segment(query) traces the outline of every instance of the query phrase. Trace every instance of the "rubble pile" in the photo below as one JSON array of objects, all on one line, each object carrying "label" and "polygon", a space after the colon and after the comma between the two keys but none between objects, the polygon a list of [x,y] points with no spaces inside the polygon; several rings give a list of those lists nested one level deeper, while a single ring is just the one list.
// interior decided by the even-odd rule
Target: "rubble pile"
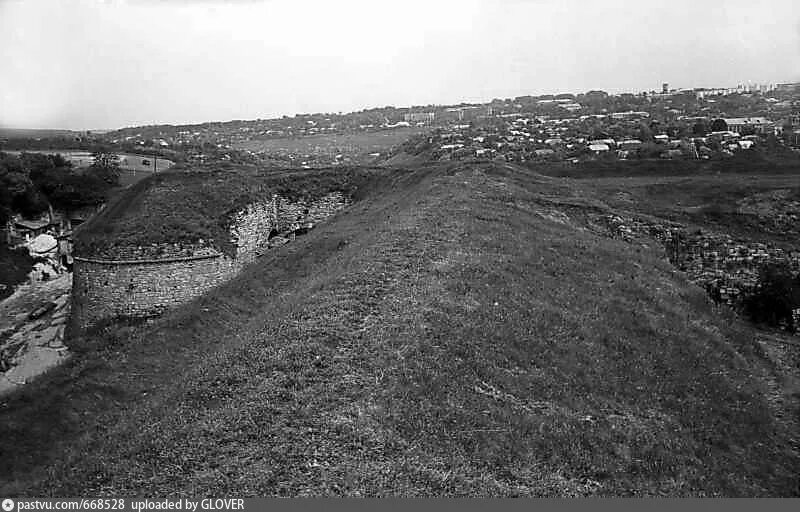
[{"label": "rubble pile", "polygon": [[67,360],[70,351],[64,344],[64,332],[69,315],[70,301],[71,275],[67,274],[45,283],[21,286],[14,295],[0,303],[0,376],[0,395],[27,383],[30,379]]},{"label": "rubble pile", "polygon": [[58,240],[50,234],[41,234],[27,242],[25,246],[28,250],[30,255],[35,261],[33,268],[28,277],[31,283],[53,279],[68,272],[68,268],[62,264],[61,255],[61,251]]},{"label": "rubble pile", "polygon": [[715,301],[737,307],[741,305],[743,300],[759,287],[759,268],[766,264],[775,263],[787,264],[795,275],[800,274],[800,251],[791,251],[761,243],[738,240],[728,235],[688,229],[680,224],[665,222],[661,223],[638,218],[615,215],[601,215],[592,220],[606,229],[606,235],[630,242],[642,237],[654,239],[662,244],[671,263],[689,275],[691,281],[705,288]]},{"label": "rubble pile", "polygon": [[747,214],[756,216],[766,230],[779,233],[796,232],[800,226],[800,200],[796,200],[798,194],[790,189],[783,189],[752,195],[740,201],[738,205],[737,212],[741,214]]}]

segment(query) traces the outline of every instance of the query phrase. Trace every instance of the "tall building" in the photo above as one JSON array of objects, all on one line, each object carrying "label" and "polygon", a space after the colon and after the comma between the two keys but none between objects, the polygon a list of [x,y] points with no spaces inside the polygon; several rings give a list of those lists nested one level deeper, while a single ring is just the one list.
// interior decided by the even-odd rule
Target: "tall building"
[{"label": "tall building", "polygon": [[407,122],[423,122],[432,123],[435,118],[435,112],[415,112],[413,113],[408,113],[404,114],[404,120]]}]

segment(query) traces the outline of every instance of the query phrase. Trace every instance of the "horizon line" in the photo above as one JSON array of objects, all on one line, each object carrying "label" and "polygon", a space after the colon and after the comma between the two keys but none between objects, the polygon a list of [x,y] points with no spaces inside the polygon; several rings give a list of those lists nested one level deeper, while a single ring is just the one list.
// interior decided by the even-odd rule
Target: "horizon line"
[{"label": "horizon line", "polygon": [[[0,122],[0,130],[39,131],[90,132],[112,132],[132,128],[162,126],[193,126],[212,123],[224,124],[236,121],[277,120],[287,117],[293,118],[298,116],[320,114],[346,115],[366,110],[385,108],[393,108],[397,109],[410,108],[417,106],[425,106],[444,107],[461,104],[478,105],[484,105],[498,99],[508,100],[516,98],[491,98],[493,99],[478,102],[462,101],[451,103],[433,103],[425,105],[413,105],[405,106],[389,105],[365,107],[360,110],[352,110],[348,112],[316,112],[312,113],[298,112],[291,114],[273,114],[273,117],[232,118],[225,120],[209,120],[194,122],[155,122],[151,124],[139,124],[125,125],[112,128],[83,128],[79,129],[46,127],[23,127],[7,126]],[[745,85],[763,85],[764,82],[756,81],[739,82],[735,87],[723,86],[701,86],[686,88],[669,89],[670,91],[681,92],[703,89],[730,89]],[[608,92],[601,89],[590,89],[584,92],[552,92],[536,94],[524,94],[516,97],[529,96],[541,96],[567,94],[578,95],[594,91]],[[641,94],[651,92],[658,92],[655,88],[649,91],[643,90],[634,93],[629,90],[607,93],[612,96],[616,96],[624,94]],[[794,84],[800,83],[800,79],[796,80],[765,82],[771,85]]]}]

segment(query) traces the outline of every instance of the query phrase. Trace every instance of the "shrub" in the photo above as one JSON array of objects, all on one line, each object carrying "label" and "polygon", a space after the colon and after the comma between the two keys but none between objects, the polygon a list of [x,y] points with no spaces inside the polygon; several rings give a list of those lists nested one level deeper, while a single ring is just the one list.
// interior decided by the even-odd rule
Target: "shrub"
[{"label": "shrub", "polygon": [[12,294],[15,286],[25,281],[34,264],[34,260],[28,253],[27,249],[22,248],[14,249],[7,248],[3,245],[4,240],[0,240],[0,300]]},{"label": "shrub", "polygon": [[800,326],[794,323],[792,313],[793,309],[800,308],[800,276],[794,275],[787,264],[779,263],[772,263],[761,267],[759,271],[759,283],[755,292],[744,301],[744,309],[753,321],[774,326],[786,325],[794,333]]}]

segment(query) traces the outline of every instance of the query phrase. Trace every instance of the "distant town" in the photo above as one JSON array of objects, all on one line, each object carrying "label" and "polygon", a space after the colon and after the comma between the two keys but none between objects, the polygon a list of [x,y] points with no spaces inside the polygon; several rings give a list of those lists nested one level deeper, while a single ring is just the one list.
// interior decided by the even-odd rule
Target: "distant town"
[{"label": "distant town", "polygon": [[104,133],[85,132],[39,138],[0,138],[0,148],[17,149],[90,148],[92,144],[107,143],[123,152],[159,155],[171,160],[200,164],[227,161],[312,167],[374,162],[385,158],[407,138],[440,160],[479,158],[513,162],[560,161],[573,163],[595,159],[709,159],[729,157],[738,152],[766,146],[800,149],[800,83],[741,84],[736,87],[673,89],[665,82],[658,91],[612,94],[597,90],[576,94],[570,93],[495,99],[487,103],[374,108],[350,113],[313,113],[273,119],[239,120],[188,125],[163,125],[126,128]]}]

